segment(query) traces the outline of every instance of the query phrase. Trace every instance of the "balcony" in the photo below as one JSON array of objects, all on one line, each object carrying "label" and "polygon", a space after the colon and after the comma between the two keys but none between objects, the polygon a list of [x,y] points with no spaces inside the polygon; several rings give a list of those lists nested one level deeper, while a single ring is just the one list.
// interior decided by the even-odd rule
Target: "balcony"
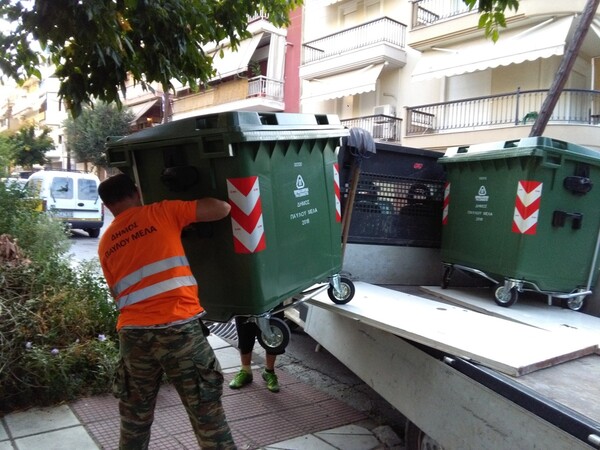
[{"label": "balcony", "polygon": [[406,25],[387,17],[383,17],[303,44],[304,54],[304,62],[300,69],[300,79],[309,79],[330,75],[364,67],[373,64],[386,64],[393,68],[403,67],[406,63],[406,53],[404,49],[406,45]]},{"label": "balcony", "polygon": [[248,93],[247,97],[260,97],[269,98],[283,103],[284,93],[284,82],[262,76],[257,76],[248,80]]},{"label": "balcony", "polygon": [[215,85],[204,91],[180,96],[173,101],[173,120],[180,119],[200,114],[206,114],[234,110],[284,111],[283,88],[284,83],[264,76],[258,76],[250,79],[240,78]]},{"label": "balcony", "polygon": [[[480,16],[477,10],[470,11],[462,0],[417,0],[412,2],[412,13],[411,30],[407,37],[407,45],[419,51],[426,51],[434,47],[447,48],[455,44],[484,36],[483,30],[477,27]],[[501,42],[507,33],[518,28],[532,27],[546,19],[580,15],[586,6],[586,0],[555,1],[529,0],[521,0],[517,11],[511,10],[505,10],[505,16],[507,28],[501,30]]]},{"label": "balcony", "polygon": [[433,24],[447,19],[454,18],[463,14],[470,12],[469,8],[462,0],[458,1],[438,0],[420,0],[413,2],[413,8],[412,27],[416,28]]},{"label": "balcony", "polygon": [[[516,92],[410,107],[406,108],[406,138],[438,136],[437,142],[443,142],[448,145],[455,145],[454,139],[458,138],[469,143],[482,142],[527,136],[530,127],[535,121],[543,103],[548,94],[548,90],[517,90]],[[600,138],[600,111],[600,91],[575,89],[564,89],[549,119],[548,127],[556,137],[582,145],[597,147],[593,142]],[[413,146],[434,147],[435,139],[422,140],[413,140]],[[464,137],[467,132],[476,132],[481,137]]]},{"label": "balcony", "polygon": [[341,123],[348,128],[361,128],[369,131],[374,139],[378,141],[385,141],[399,143],[401,139],[401,130],[402,120],[396,117],[381,114],[379,115],[373,115],[341,120]]},{"label": "balcony", "polygon": [[[508,125],[531,124],[535,119],[549,90],[530,90],[517,92],[476,98],[411,107],[407,108],[407,136],[415,134],[421,134],[425,131],[432,133],[440,133],[462,129]],[[548,122],[555,122],[585,124],[595,124],[600,123],[600,91],[572,89],[564,89]]]}]

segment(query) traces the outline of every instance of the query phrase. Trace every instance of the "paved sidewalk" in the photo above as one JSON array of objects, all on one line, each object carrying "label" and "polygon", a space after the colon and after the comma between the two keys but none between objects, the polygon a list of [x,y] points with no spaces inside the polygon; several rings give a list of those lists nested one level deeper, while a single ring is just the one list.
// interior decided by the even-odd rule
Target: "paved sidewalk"
[{"label": "paved sidewalk", "polygon": [[[399,438],[386,426],[377,426],[363,413],[299,380],[282,370],[278,370],[281,388],[279,393],[269,393],[260,375],[260,369],[255,367],[254,383],[237,391],[224,387],[223,403],[236,443],[240,449],[365,450],[401,449]],[[2,417],[0,431],[0,450],[79,450],[116,449],[118,445],[119,423],[116,399],[109,394],[79,400],[67,405],[15,413]],[[159,394],[150,448],[156,450],[179,449],[197,449],[197,444],[186,414],[174,388],[165,384]],[[219,337],[211,335],[209,340],[221,363],[227,384],[240,367],[238,350]]]}]

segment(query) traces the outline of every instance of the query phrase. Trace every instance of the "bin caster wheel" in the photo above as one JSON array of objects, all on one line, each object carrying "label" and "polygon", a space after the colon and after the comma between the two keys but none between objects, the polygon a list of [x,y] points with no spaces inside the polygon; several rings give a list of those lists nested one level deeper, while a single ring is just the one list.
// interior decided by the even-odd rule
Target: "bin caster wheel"
[{"label": "bin caster wheel", "polygon": [[335,288],[331,284],[329,287],[327,292],[330,299],[336,304],[346,304],[352,299],[355,294],[355,287],[353,283],[350,279],[341,276],[340,281],[340,291],[336,292]]},{"label": "bin caster wheel", "polygon": [[260,345],[266,350],[272,350],[276,352],[281,352],[286,348],[290,341],[291,331],[285,321],[276,317],[271,317],[269,320],[269,326],[271,334],[271,337],[266,336],[264,332],[258,333],[257,339]]},{"label": "bin caster wheel", "polygon": [[583,307],[585,303],[585,295],[575,297],[571,298],[563,299],[562,304],[563,307],[575,311],[580,311]]},{"label": "bin caster wheel", "polygon": [[442,279],[441,286],[442,289],[447,289],[449,285],[451,277],[452,277],[454,269],[452,266],[446,266]]},{"label": "bin caster wheel", "polygon": [[495,301],[499,306],[505,307],[509,307],[515,304],[518,298],[518,292],[516,287],[513,287],[507,290],[504,284],[499,284],[495,289],[494,295]]},{"label": "bin caster wheel", "polygon": [[424,432],[416,425],[412,421],[407,421],[405,428],[405,445],[407,450],[443,450],[443,447],[436,441]]}]

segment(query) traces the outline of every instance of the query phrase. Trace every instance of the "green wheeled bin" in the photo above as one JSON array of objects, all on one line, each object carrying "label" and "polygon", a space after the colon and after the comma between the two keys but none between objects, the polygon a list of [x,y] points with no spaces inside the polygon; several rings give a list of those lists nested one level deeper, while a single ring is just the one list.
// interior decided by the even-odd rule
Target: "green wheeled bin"
[{"label": "green wheeled bin", "polygon": [[198,282],[200,298],[208,321],[226,322],[235,316],[258,317],[258,325],[269,335],[265,317],[273,330],[282,326],[272,313],[280,311],[280,304],[294,298],[298,299],[317,284],[323,283],[333,301],[345,304],[354,294],[354,287],[349,279],[340,277],[342,263],[339,182],[337,155],[342,138],[349,134],[336,116],[286,113],[228,112],[184,119],[149,128],[123,138],[108,138],[106,148],[108,163],[133,177],[140,189],[143,202],[150,203],[168,199],[187,200],[210,196],[229,201],[232,207],[230,216],[218,222],[194,224],[183,232],[183,242],[190,265]]},{"label": "green wheeled bin", "polygon": [[598,275],[598,250],[600,233],[600,152],[544,136],[511,141],[451,148],[437,161],[446,168],[447,180],[444,197],[441,255],[445,268],[441,287],[448,287],[454,267],[480,275],[496,284],[494,295],[496,303],[502,306],[510,306],[516,302],[520,292],[528,290],[546,294],[550,305],[554,297],[560,299],[564,306],[577,311],[582,308],[586,296],[590,294]]}]

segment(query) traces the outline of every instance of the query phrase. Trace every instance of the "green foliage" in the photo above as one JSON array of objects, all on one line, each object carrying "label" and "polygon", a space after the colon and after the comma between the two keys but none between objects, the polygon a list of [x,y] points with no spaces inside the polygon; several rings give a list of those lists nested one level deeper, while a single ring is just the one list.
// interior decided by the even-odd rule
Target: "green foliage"
[{"label": "green foliage", "polygon": [[115,327],[117,313],[96,261],[74,267],[64,255],[68,245],[63,225],[32,209],[36,204],[27,198],[27,192],[17,188],[7,188],[0,182],[0,399],[0,413],[36,405],[48,405],[99,392],[108,392],[118,355]]},{"label": "green foliage", "polygon": [[[0,18],[14,24],[14,28],[0,32],[0,71],[12,78],[22,80],[38,73],[38,68],[46,57],[56,68],[56,75],[61,81],[59,93],[75,117],[81,112],[82,104],[91,104],[93,99],[120,105],[119,90],[124,91],[128,76],[141,85],[157,82],[166,90],[172,87],[171,80],[176,79],[195,88],[213,75],[212,58],[203,52],[202,46],[228,39],[235,46],[248,35],[248,18],[264,12],[275,25],[284,26],[289,22],[289,12],[300,4],[302,0],[167,0],[163,1],[131,0],[108,1],[102,0],[39,0],[35,2],[21,2],[2,0],[0,4]],[[36,51],[35,40],[45,52]]]},{"label": "green foliage", "polygon": [[0,177],[6,177],[10,175],[9,171],[13,160],[13,147],[7,135],[1,132],[0,137]]},{"label": "green foliage", "polygon": [[65,126],[68,146],[79,162],[91,163],[99,167],[108,167],[105,153],[105,144],[107,136],[121,136],[129,134],[130,123],[134,117],[132,112],[128,110],[119,110],[116,106],[104,103],[99,103],[91,107],[84,107],[80,115],[75,119],[70,118],[65,121]]},{"label": "green foliage", "polygon": [[13,153],[14,163],[30,169],[34,164],[38,164],[42,165],[46,163],[46,159],[45,155],[47,151],[54,149],[55,145],[52,139],[49,135],[50,129],[45,127],[40,130],[34,125],[30,125],[20,129],[17,133],[8,138],[13,148]]},{"label": "green foliage", "polygon": [[507,9],[517,11],[519,4],[519,0],[462,0],[468,5],[471,10],[477,8],[480,13],[478,27],[484,29],[486,37],[491,38],[494,43],[499,39],[500,28],[506,28],[506,23],[505,12]]},{"label": "green foliage", "polygon": [[36,405],[47,405],[70,400],[86,395],[108,392],[118,357],[115,332],[116,312],[106,290],[100,283],[100,276],[95,278],[90,268],[74,269],[65,262],[53,261],[52,264],[28,263],[3,267],[3,278],[0,288],[0,360],[4,362],[0,369],[0,396],[3,400],[3,409],[9,410]]},{"label": "green foliage", "polygon": [[44,260],[56,255],[64,254],[68,249],[70,245],[66,231],[63,225],[37,210],[38,200],[30,197],[28,192],[24,188],[17,185],[6,185],[0,181],[0,235],[7,234],[18,240],[19,246],[30,259]]}]

